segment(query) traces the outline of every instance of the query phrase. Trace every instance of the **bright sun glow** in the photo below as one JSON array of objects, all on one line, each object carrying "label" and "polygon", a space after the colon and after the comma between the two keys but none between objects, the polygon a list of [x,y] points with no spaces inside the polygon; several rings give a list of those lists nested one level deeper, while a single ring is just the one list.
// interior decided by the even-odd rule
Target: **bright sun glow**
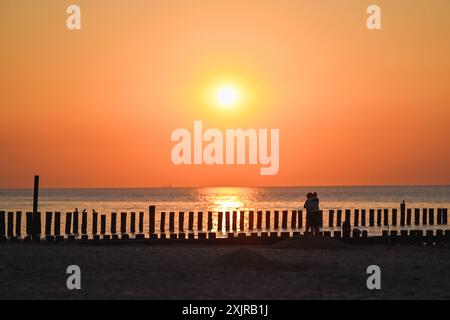
[{"label": "bright sun glow", "polygon": [[231,85],[226,85],[219,87],[216,92],[215,98],[218,105],[222,107],[232,107],[236,105],[238,103],[239,99],[239,93],[237,89],[237,88]]}]

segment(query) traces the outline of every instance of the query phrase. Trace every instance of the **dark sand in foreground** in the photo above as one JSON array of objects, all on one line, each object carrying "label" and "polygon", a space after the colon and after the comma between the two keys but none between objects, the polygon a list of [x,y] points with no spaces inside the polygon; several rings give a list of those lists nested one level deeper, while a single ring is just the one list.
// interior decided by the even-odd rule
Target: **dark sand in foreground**
[{"label": "dark sand in foreground", "polygon": [[[0,244],[0,299],[79,299],[83,298],[112,299],[120,298],[129,299],[307,299],[383,299],[392,298],[421,299],[450,299],[450,249],[444,246],[426,248],[397,246],[389,249],[381,246],[363,247],[332,246],[332,249],[309,250],[266,247],[256,247],[176,245],[145,245],[129,244],[125,245],[47,244]],[[382,272],[382,291],[369,291],[366,286],[366,267],[373,264],[380,265]],[[69,291],[66,286],[66,267],[72,264],[80,265],[82,272],[82,290]]]}]

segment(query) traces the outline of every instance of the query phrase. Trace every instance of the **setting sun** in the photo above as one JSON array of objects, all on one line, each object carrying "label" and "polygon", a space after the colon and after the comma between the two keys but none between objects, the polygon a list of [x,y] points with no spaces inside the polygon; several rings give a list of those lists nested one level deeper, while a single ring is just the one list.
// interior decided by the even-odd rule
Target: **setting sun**
[{"label": "setting sun", "polygon": [[236,105],[238,103],[239,99],[239,93],[236,87],[235,87],[231,85],[224,85],[220,87],[219,87],[216,92],[215,99],[218,105],[222,107],[232,107]]}]

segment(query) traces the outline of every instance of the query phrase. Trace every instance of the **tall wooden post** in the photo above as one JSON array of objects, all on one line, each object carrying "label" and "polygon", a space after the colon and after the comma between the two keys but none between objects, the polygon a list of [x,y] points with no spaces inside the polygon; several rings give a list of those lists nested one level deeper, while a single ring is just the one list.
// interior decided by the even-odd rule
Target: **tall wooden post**
[{"label": "tall wooden post", "polygon": [[38,228],[37,229],[38,217],[38,208],[39,188],[39,176],[35,175],[34,179],[34,183],[33,202],[33,210],[32,229],[32,236],[33,240],[36,237]]},{"label": "tall wooden post", "polygon": [[365,227],[366,225],[366,209],[362,209],[361,212],[361,226]]},{"label": "tall wooden post", "polygon": [[35,175],[34,180],[34,185],[33,202],[33,213],[39,212],[38,211],[38,206],[39,188],[39,175]]}]

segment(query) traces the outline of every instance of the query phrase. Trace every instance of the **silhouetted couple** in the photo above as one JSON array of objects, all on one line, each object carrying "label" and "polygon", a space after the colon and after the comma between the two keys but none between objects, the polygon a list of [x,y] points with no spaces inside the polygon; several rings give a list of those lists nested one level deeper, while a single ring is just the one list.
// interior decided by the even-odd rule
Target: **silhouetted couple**
[{"label": "silhouetted couple", "polygon": [[319,235],[320,231],[320,216],[319,199],[316,192],[312,193],[308,193],[307,198],[305,202],[304,207],[306,210],[306,228],[305,233],[309,232],[310,228],[313,235]]}]

